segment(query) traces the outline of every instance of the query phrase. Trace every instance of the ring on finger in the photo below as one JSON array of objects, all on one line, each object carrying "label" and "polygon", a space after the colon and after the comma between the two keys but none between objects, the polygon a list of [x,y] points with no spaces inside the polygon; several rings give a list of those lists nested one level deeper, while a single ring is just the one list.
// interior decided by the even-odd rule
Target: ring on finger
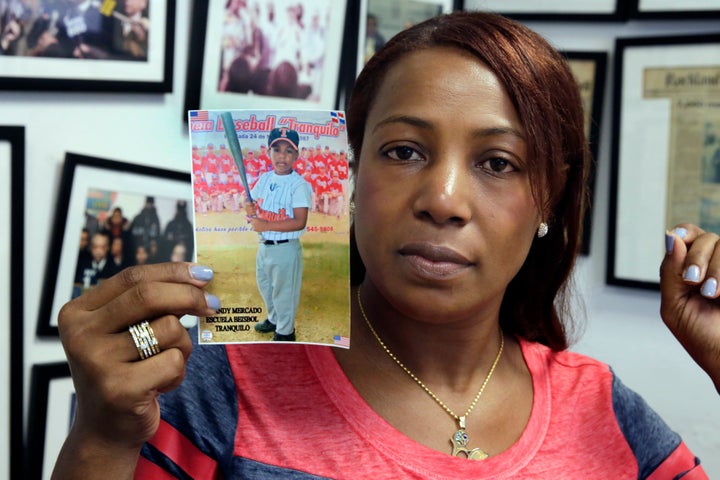
[{"label": "ring on finger", "polygon": [[129,326],[129,330],[141,360],[143,360],[159,353],[160,353],[159,344],[153,330],[148,321],[143,321]]}]

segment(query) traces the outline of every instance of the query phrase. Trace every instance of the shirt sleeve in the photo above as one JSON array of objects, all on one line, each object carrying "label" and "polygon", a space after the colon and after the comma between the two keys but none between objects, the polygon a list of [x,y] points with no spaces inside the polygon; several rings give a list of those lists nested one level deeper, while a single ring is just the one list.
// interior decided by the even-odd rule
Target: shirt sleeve
[{"label": "shirt sleeve", "polygon": [[310,208],[311,204],[312,193],[310,184],[306,181],[301,178],[297,186],[294,191],[293,198],[292,202],[293,202],[292,208]]},{"label": "shirt sleeve", "polygon": [[223,345],[197,345],[197,326],[189,331],[194,343],[192,353],[187,364],[187,376],[178,388],[159,397],[161,412],[161,421],[157,432],[143,447],[136,471],[135,479],[165,478],[157,472],[167,472],[170,478],[214,479],[220,477],[219,473],[228,469],[226,462],[232,462],[235,433],[238,415],[235,383],[230,369],[226,351]]},{"label": "shirt sleeve", "polygon": [[637,459],[640,480],[704,480],[708,478],[700,465],[700,461],[686,446],[679,435],[671,429],[640,395],[625,386],[613,372],[613,406],[619,426]]}]

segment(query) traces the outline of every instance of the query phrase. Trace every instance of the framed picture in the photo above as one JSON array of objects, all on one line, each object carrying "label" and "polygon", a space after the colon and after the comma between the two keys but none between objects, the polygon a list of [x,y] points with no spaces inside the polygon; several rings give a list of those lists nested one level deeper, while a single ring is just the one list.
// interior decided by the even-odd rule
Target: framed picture
[{"label": "framed picture", "polygon": [[584,0],[571,2],[567,0],[544,0],[540,3],[536,0],[464,0],[463,9],[468,10],[487,10],[496,12],[512,18],[528,20],[592,21],[620,21],[626,19],[625,0]]},{"label": "framed picture", "polygon": [[720,3],[716,0],[687,0],[683,2],[679,2],[674,0],[629,0],[629,14],[630,18],[648,19],[697,19],[720,18]]},{"label": "framed picture", "polygon": [[[594,197],[596,169],[599,147],[599,136],[606,79],[607,52],[593,51],[568,51],[564,53],[579,85],[585,117],[585,134],[588,139],[593,160],[588,181],[591,201]],[[590,243],[592,228],[592,200],[590,206],[586,212],[584,221],[581,253],[587,256],[590,252]]]},{"label": "framed picture", "polygon": [[346,0],[257,0],[253,2],[227,2],[219,0],[210,0],[206,2],[194,2],[191,29],[184,118],[187,122],[187,111],[202,109],[334,109],[337,102],[342,44],[345,20]]},{"label": "framed picture", "polygon": [[24,185],[25,129],[20,126],[0,126],[0,190],[2,197],[0,204],[0,265],[2,269],[0,276],[0,308],[2,312],[2,320],[0,324],[0,337],[3,343],[1,350],[3,354],[0,358],[0,380],[3,392],[0,396],[0,425],[4,425],[4,433],[0,440],[0,477],[13,478],[23,478],[23,329],[23,305],[24,209]]},{"label": "framed picture", "polygon": [[452,12],[456,2],[452,0],[360,0],[360,13],[358,27],[356,75],[360,72],[367,60],[393,36],[409,26],[443,13]]},{"label": "framed picture", "polygon": [[41,298],[37,334],[41,336],[57,336],[57,316],[63,304],[128,266],[166,261],[191,261],[194,257],[194,234],[191,223],[192,193],[189,173],[174,171],[71,153],[67,153],[62,173],[50,249]]},{"label": "framed picture", "polygon": [[31,372],[31,383],[28,440],[28,451],[32,453],[32,461],[28,461],[28,474],[25,478],[32,480],[49,479],[64,441],[68,434],[73,421],[76,409],[76,397],[68,364],[64,362],[33,365]]},{"label": "framed picture", "polygon": [[720,233],[720,81],[720,34],[667,37],[621,38],[616,40],[616,49],[613,106],[613,132],[608,239],[607,282],[611,284],[653,289],[659,288],[658,268],[664,253],[664,232],[680,222],[698,223],[704,229]]},{"label": "framed picture", "polygon": [[53,0],[37,0],[32,2],[0,2],[0,87],[6,90],[96,91],[111,92],[171,92],[172,88],[175,13],[175,0],[135,1],[60,2]]}]

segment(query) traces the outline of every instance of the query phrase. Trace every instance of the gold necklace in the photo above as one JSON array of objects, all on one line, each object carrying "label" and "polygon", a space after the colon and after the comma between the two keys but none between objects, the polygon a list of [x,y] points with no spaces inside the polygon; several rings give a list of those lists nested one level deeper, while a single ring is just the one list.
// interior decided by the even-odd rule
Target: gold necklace
[{"label": "gold necklace", "polygon": [[487,459],[489,455],[480,448],[469,449],[467,446],[469,442],[469,437],[466,431],[466,419],[469,415],[476,405],[492,375],[501,357],[504,347],[504,338],[501,332],[499,350],[478,392],[468,408],[462,416],[459,416],[440,399],[408,368],[395,356],[383,341],[373,327],[366,314],[361,299],[360,290],[358,287],[357,292],[357,299],[359,308],[366,323],[371,332],[379,344],[392,360],[409,376],[437,403],[452,417],[458,422],[458,429],[450,440],[453,447],[452,452],[452,456],[459,456],[463,453],[468,459],[479,460]]}]

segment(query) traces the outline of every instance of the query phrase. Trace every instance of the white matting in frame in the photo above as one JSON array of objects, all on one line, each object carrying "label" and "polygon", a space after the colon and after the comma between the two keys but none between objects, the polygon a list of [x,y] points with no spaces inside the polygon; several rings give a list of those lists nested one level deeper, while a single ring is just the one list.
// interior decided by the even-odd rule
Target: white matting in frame
[{"label": "white matting in frame", "polygon": [[[57,335],[57,316],[62,306],[72,298],[80,240],[80,233],[85,223],[85,213],[90,191],[108,191],[124,198],[133,198],[142,202],[148,196],[154,197],[158,213],[164,213],[160,219],[171,220],[174,212],[172,210],[178,200],[184,200],[188,206],[192,206],[192,193],[189,173],[179,172],[75,154],[66,153],[63,182],[67,181],[66,175],[71,177],[71,185],[62,185],[58,204],[63,211],[57,214],[55,232],[62,231],[62,237],[54,239],[48,261],[46,287],[48,291],[43,292],[38,327],[38,335]],[[133,216],[139,210],[135,208],[131,210],[123,209],[123,213]],[[161,235],[166,222],[160,225]]]},{"label": "white matting in frame", "polygon": [[22,478],[23,462],[23,294],[24,178],[24,148],[25,138],[24,127],[16,126],[0,126],[0,190],[2,197],[0,205],[0,308],[2,312],[0,319],[0,337],[2,341],[0,363],[0,423],[3,427],[0,439],[0,478]]},{"label": "white matting in frame", "polygon": [[[259,11],[258,18],[266,19],[270,9],[274,9],[274,24],[262,19],[257,26],[262,32],[264,43],[277,38],[277,43],[269,53],[277,59],[268,59],[268,69],[273,69],[282,57],[282,51],[289,47],[299,47],[302,52],[307,53],[314,48],[323,52],[312,57],[318,58],[314,69],[304,68],[298,72],[298,84],[309,85],[310,94],[302,99],[270,94],[239,93],[220,90],[221,72],[227,70],[232,58],[223,59],[223,42],[230,38],[230,28],[225,21],[227,13],[226,6],[228,2],[220,0],[209,0],[205,6],[198,7],[208,9],[202,60],[202,75],[200,86],[199,105],[192,106],[188,105],[189,109],[297,109],[301,108],[334,110],[339,86],[340,60],[345,21],[346,0],[258,0],[248,5],[247,9],[256,7]],[[303,37],[298,40],[289,39],[282,41],[283,33],[289,30],[288,24],[292,15],[298,15],[298,8],[301,13],[303,25]],[[260,64],[266,60],[261,57]]]},{"label": "white matting in frame", "polygon": [[358,74],[374,51],[374,47],[370,47],[373,51],[368,50],[367,25],[368,14],[372,14],[377,20],[378,31],[382,36],[385,42],[398,33],[409,23],[418,23],[441,13],[449,13],[453,11],[454,0],[361,0],[358,30],[358,46],[356,70]]},{"label": "white matting in frame", "polygon": [[717,0],[685,0],[681,1],[675,0],[638,0],[638,7],[641,12],[664,11],[709,11],[716,10],[720,11],[720,2]]},{"label": "white matting in frame", "polygon": [[[147,60],[105,59],[79,59],[75,58],[20,55],[0,55],[0,88],[24,90],[33,89],[41,90],[106,91],[172,91],[172,68],[174,33],[175,0],[162,0],[151,2],[147,19]],[[51,8],[41,2],[31,8],[27,15],[34,17],[39,16],[42,7]]]},{"label": "white matting in frame", "polygon": [[540,14],[612,14],[616,12],[618,0],[575,0],[571,2],[567,0],[543,0],[541,3],[536,0],[464,0],[464,10],[488,10],[508,14],[517,13]]},{"label": "white matting in frame", "polygon": [[73,422],[76,408],[76,396],[68,365],[65,361],[55,363],[34,365],[32,369],[31,406],[28,433],[28,442],[31,461],[28,466],[28,474],[25,478],[32,480],[49,480],[63,444],[69,432]]},{"label": "white matting in frame", "polygon": [[[11,270],[10,266],[11,250],[11,216],[12,206],[8,195],[4,195],[3,201],[0,201],[0,220],[2,227],[0,227],[0,263],[3,267],[0,279],[0,303],[3,307],[2,321],[0,321],[0,337],[9,341],[11,332],[10,328],[11,322],[10,302]],[[0,382],[3,386],[2,390],[7,393],[0,395],[0,425],[10,425],[10,387],[11,363],[9,355],[3,355],[0,361]],[[6,141],[0,139],[0,191],[9,193],[11,185],[11,145]],[[10,462],[10,435],[1,435],[0,440],[0,465],[8,466]],[[7,352],[10,345],[3,345],[3,351]],[[6,470],[5,475],[10,474]]]},{"label": "white matting in frame", "polygon": [[[619,39],[617,49],[614,119],[617,133],[614,138],[613,179],[616,191],[611,208],[615,218],[609,229],[608,283],[653,288],[659,287],[658,269],[665,251],[664,232],[673,225],[666,225],[670,160],[671,118],[674,101],[669,98],[650,98],[643,92],[646,70],[662,68],[720,67],[720,47],[708,37],[706,43],[689,43],[680,39],[674,44],[672,40],[636,39],[656,44],[633,44],[634,39]],[[689,222],[696,220],[688,217]]]}]

